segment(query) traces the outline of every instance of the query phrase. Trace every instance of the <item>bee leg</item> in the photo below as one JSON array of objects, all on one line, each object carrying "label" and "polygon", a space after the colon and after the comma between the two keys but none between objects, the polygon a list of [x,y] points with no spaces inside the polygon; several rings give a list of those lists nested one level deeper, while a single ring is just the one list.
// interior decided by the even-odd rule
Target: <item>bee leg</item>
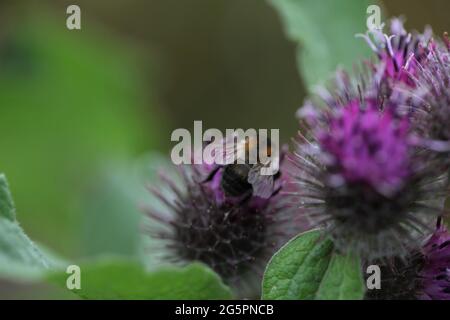
[{"label": "bee leg", "polygon": [[281,191],[282,187],[280,186],[272,193],[271,197],[275,196]]},{"label": "bee leg", "polygon": [[278,171],[274,176],[274,180],[275,180],[281,177],[281,171]]},{"label": "bee leg", "polygon": [[213,169],[203,181],[201,181],[201,183],[205,183],[211,181],[215,175],[221,167],[219,166],[217,166],[217,167]]}]

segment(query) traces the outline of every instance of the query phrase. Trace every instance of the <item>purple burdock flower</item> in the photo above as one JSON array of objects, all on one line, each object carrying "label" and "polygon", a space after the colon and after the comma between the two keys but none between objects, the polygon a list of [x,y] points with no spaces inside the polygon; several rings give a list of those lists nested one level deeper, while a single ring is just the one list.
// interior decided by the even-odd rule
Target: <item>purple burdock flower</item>
[{"label": "purple burdock flower", "polygon": [[339,249],[345,252],[353,251],[369,259],[388,256],[405,254],[410,248],[419,246],[432,221],[440,214],[445,192],[445,178],[435,165],[436,159],[416,145],[417,139],[411,134],[409,120],[394,114],[395,106],[394,101],[371,98],[383,96],[371,93],[366,97],[358,84],[357,91],[347,87],[338,89],[339,93],[333,95],[326,91],[321,93],[326,103],[309,103],[297,112],[304,126],[297,140],[297,148],[290,158],[293,165],[290,173],[299,190],[291,193],[292,199],[297,205],[299,211],[309,217],[312,224],[325,227]]},{"label": "purple burdock flower", "polygon": [[403,258],[394,258],[384,262],[380,265],[381,271],[381,289],[367,290],[366,299],[398,299],[407,300],[411,299],[430,300],[450,300],[450,235],[442,221],[438,219],[437,227],[434,232],[419,250],[412,251],[409,255]]},{"label": "purple burdock flower", "polygon": [[164,185],[150,189],[165,206],[157,211],[155,206],[145,209],[150,217],[149,234],[152,240],[157,242],[156,246],[164,252],[163,261],[183,264],[195,261],[203,262],[215,271],[230,285],[242,292],[254,293],[260,282],[264,268],[272,254],[296,232],[303,231],[296,227],[291,211],[278,194],[266,199],[255,197],[246,198],[238,202],[226,201],[217,179],[205,181],[205,177],[213,167],[206,166],[180,167],[181,179],[175,180],[167,178],[164,174],[160,175]]},{"label": "purple burdock flower", "polygon": [[328,128],[318,133],[318,142],[327,154],[323,162],[328,166],[329,178],[328,184],[339,186],[346,182],[350,184],[364,184],[374,189],[382,195],[389,196],[401,189],[410,173],[410,145],[407,120],[403,119],[396,122],[389,111],[382,113],[370,106],[367,110],[362,110],[358,100],[354,100],[342,109],[338,110],[338,114],[330,119]]},{"label": "purple burdock flower", "polygon": [[444,161],[447,165],[450,165],[450,61],[450,41],[445,33],[443,41],[437,40],[430,41],[428,45],[428,54],[426,59],[417,63],[419,67],[415,74],[409,74],[409,76],[414,82],[415,86],[414,90],[400,87],[395,90],[405,97],[404,104],[414,111],[413,123],[423,140],[424,145],[430,149],[441,154]]},{"label": "purple burdock flower", "polygon": [[450,235],[440,218],[437,224],[437,228],[435,232],[426,243],[422,250],[423,260],[423,266],[419,273],[419,277],[421,280],[422,287],[421,294],[417,296],[421,299],[444,300],[450,300]]},{"label": "purple burdock flower", "polygon": [[418,63],[424,60],[427,54],[427,44],[431,37],[432,33],[430,28],[427,28],[423,34],[417,32],[407,33],[403,26],[403,21],[397,17],[391,20],[390,28],[391,35],[384,34],[381,30],[374,29],[367,32],[367,34],[356,36],[364,38],[372,50],[377,54],[378,61],[371,65],[383,88],[386,95],[390,95],[392,87],[395,83],[403,83],[409,86],[414,86],[414,81],[412,81],[409,75],[417,73]]}]

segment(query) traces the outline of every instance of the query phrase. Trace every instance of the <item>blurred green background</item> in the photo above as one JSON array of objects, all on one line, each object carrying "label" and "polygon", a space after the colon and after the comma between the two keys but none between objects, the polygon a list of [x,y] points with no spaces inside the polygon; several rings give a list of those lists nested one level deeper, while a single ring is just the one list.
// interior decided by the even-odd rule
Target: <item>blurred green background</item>
[{"label": "blurred green background", "polygon": [[[193,128],[193,120],[203,120],[204,127],[227,128],[280,128],[281,139],[286,142],[296,131],[297,125],[293,115],[305,96],[305,90],[297,71],[295,45],[285,37],[279,16],[265,0],[210,0],[48,1],[2,1],[0,5],[0,170],[8,176],[18,211],[18,219],[30,237],[43,246],[71,259],[76,259],[106,253],[138,255],[139,200],[145,198],[145,192],[139,186],[152,179],[149,152],[168,153],[171,147],[170,134],[176,128]],[[438,35],[448,28],[449,1],[391,0],[384,3],[389,16],[404,15],[407,19],[407,27],[422,30],[425,24],[431,24]],[[65,25],[66,7],[71,4],[80,5],[82,12],[82,31],[68,31]],[[33,293],[15,285],[0,281],[0,297],[37,297]]]}]

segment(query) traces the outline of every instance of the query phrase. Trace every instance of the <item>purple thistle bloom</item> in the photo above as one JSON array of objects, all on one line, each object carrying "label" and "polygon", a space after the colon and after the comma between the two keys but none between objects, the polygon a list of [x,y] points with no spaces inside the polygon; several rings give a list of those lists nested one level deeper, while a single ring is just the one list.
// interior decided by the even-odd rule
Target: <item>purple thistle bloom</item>
[{"label": "purple thistle bloom", "polygon": [[419,294],[417,298],[429,300],[450,300],[450,235],[444,225],[439,218],[436,230],[424,246],[422,250],[423,258],[423,266],[419,273],[419,277],[421,280],[422,287],[421,294]]},{"label": "purple thistle bloom", "polygon": [[290,194],[300,212],[310,218],[312,224],[325,227],[339,249],[344,252],[353,251],[369,259],[407,254],[411,248],[418,248],[432,221],[440,214],[445,194],[446,177],[442,175],[443,170],[433,155],[419,148],[416,137],[411,133],[409,119],[396,114],[399,107],[393,98],[386,99],[376,81],[370,78],[363,84],[353,84],[347,75],[340,73],[333,94],[325,90],[320,91],[321,100],[307,103],[298,113],[303,126],[298,138],[295,152],[291,155],[290,160],[293,165],[289,173],[299,189]]},{"label": "purple thistle bloom", "polygon": [[[423,34],[417,32],[407,33],[404,28],[402,19],[396,18],[391,20],[391,35],[386,35],[380,30],[372,30],[364,35],[357,35],[364,38],[377,56],[378,60],[372,67],[379,80],[387,91],[386,94],[390,95],[390,90],[395,83],[402,83],[413,87],[415,82],[411,80],[410,75],[416,73],[419,63],[425,59],[427,55],[427,44],[431,37],[432,33],[430,28],[427,28]],[[370,36],[373,35],[373,42]]]},{"label": "purple thistle bloom", "polygon": [[265,265],[278,248],[298,232],[303,231],[295,221],[287,204],[277,195],[263,201],[255,196],[239,202],[226,201],[216,179],[206,182],[204,178],[212,168],[208,166],[194,166],[189,168],[180,166],[181,179],[176,182],[162,174],[163,187],[151,188],[151,192],[164,204],[164,209],[157,210],[155,205],[145,210],[150,218],[148,226],[149,235],[153,241],[157,240],[156,249],[164,253],[162,261],[183,264],[194,261],[203,262],[215,271],[230,285],[248,297],[253,297],[259,285]]},{"label": "purple thistle bloom", "polygon": [[421,249],[414,251],[404,258],[393,258],[386,261],[380,265],[381,271],[381,289],[373,290],[368,290],[366,294],[366,299],[387,300],[397,299],[404,300],[450,300],[450,235],[439,217],[436,230],[434,232],[424,244]]},{"label": "purple thistle bloom", "polygon": [[389,111],[383,113],[371,106],[366,110],[362,110],[357,99],[336,112],[339,114],[330,119],[328,131],[321,131],[318,135],[319,143],[327,155],[327,163],[331,179],[328,183],[338,186],[344,181],[350,184],[358,183],[365,184],[387,196],[394,194],[400,189],[410,173],[409,162],[409,148],[411,144],[409,140],[408,121],[404,118],[397,123]]},{"label": "purple thistle bloom", "polygon": [[[445,161],[450,164],[450,74],[450,42],[445,34],[444,41],[430,41],[428,45],[428,54],[426,60],[420,62],[418,70],[416,74],[409,74],[410,78],[414,81],[415,86],[414,90],[407,90],[401,86],[395,89],[404,96],[404,104],[414,111],[414,124],[417,130],[423,138],[424,145],[431,150],[441,153]],[[408,93],[405,97],[405,92]]]}]

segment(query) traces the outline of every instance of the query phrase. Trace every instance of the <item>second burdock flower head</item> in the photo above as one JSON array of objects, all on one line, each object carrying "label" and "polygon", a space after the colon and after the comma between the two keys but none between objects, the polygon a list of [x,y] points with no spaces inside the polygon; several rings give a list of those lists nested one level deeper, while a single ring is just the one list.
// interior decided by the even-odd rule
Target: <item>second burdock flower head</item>
[{"label": "second burdock flower head", "polygon": [[[215,271],[243,297],[255,297],[259,295],[258,290],[264,268],[272,254],[291,237],[302,230],[297,228],[290,210],[276,192],[265,199],[253,195],[229,199],[222,189],[220,179],[224,168],[218,170],[212,166],[203,165],[191,166],[186,165],[178,167],[181,178],[168,179],[166,172],[161,175],[163,183],[161,187],[151,187],[152,193],[158,197],[165,206],[159,210],[152,207],[146,210],[151,219],[149,236],[159,243],[160,252],[164,252],[164,261],[184,264],[195,261],[203,262]],[[204,179],[213,173],[214,179]]]},{"label": "second burdock flower head", "polygon": [[420,67],[415,74],[409,74],[410,78],[414,83],[415,87],[414,89],[399,86],[395,89],[399,92],[406,92],[404,103],[408,107],[415,112],[414,117],[415,123],[424,140],[424,145],[431,150],[440,153],[450,164],[450,55],[450,42],[446,33],[442,40],[431,40],[428,44],[428,52],[427,57],[418,64]]},{"label": "second burdock flower head", "polygon": [[338,80],[330,91],[321,90],[321,98],[308,103],[298,113],[302,125],[294,152],[289,158],[293,165],[290,171],[298,189],[290,195],[300,214],[308,216],[313,224],[324,227],[334,241],[337,248],[344,252],[353,252],[369,259],[396,255],[405,256],[411,248],[420,246],[423,239],[431,229],[430,225],[441,212],[444,195],[445,178],[442,174],[442,167],[432,154],[424,152],[412,131],[409,118],[399,116],[396,101],[383,95],[377,78],[369,79],[363,84],[357,83],[344,73],[338,72]]},{"label": "second burdock flower head", "polygon": [[386,99],[393,98],[397,100],[398,112],[408,115],[416,132],[423,138],[423,144],[431,150],[441,153],[447,162],[450,163],[450,97],[450,41],[446,32],[442,38],[434,39],[432,29],[428,26],[423,33],[414,31],[410,33],[405,31],[402,20],[396,18],[391,21],[391,35],[384,34],[379,30],[373,30],[364,35],[358,35],[366,39],[366,40],[377,56],[374,63],[368,63],[372,71],[380,93],[384,95]]},{"label": "second burdock flower head", "polygon": [[413,251],[407,256],[401,259],[397,258],[387,259],[381,262],[382,273],[381,288],[377,290],[371,290],[367,292],[366,299],[390,299],[413,300],[417,299],[428,300],[450,300],[450,235],[447,230],[440,217],[437,223],[437,227],[433,234],[427,239],[422,247]]},{"label": "second burdock flower head", "polygon": [[420,64],[426,59],[428,53],[428,49],[427,45],[431,38],[432,34],[431,28],[428,28],[422,33],[417,32],[407,33],[404,28],[402,19],[396,18],[390,22],[390,30],[391,34],[385,34],[380,30],[376,29],[370,30],[364,35],[360,34],[356,36],[364,38],[377,57],[375,62],[369,64],[383,89],[383,93],[388,94],[392,91],[392,87],[398,82],[404,83],[405,85],[414,86],[414,82],[411,76],[417,73]]}]

